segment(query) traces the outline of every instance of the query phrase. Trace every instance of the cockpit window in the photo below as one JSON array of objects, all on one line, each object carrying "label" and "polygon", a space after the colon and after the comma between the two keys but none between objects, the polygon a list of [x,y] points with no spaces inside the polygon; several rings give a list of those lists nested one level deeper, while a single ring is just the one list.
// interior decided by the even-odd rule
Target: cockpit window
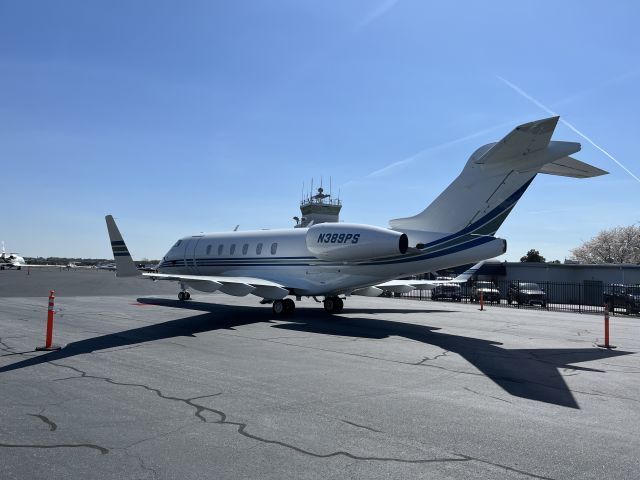
[{"label": "cockpit window", "polygon": [[182,240],[178,240],[174,246],[172,247],[174,248],[178,247],[181,244]]}]

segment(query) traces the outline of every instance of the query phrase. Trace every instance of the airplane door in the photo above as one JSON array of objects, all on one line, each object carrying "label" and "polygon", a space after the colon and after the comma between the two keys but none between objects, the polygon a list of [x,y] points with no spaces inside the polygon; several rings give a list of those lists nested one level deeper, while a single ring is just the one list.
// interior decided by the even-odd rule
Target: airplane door
[{"label": "airplane door", "polygon": [[184,250],[185,256],[184,258],[187,269],[187,274],[199,274],[199,271],[196,260],[196,250],[197,246],[201,239],[201,236],[193,237],[188,240]]}]

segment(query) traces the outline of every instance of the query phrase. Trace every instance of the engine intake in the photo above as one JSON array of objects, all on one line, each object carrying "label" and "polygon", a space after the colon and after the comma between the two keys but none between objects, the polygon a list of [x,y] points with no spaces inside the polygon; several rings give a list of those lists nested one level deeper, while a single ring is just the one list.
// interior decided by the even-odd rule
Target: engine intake
[{"label": "engine intake", "polygon": [[387,229],[365,225],[338,223],[323,223],[309,228],[306,237],[306,245],[309,251],[319,258],[327,260],[346,261],[355,261],[396,255],[406,253],[408,248],[408,238],[406,234]]}]

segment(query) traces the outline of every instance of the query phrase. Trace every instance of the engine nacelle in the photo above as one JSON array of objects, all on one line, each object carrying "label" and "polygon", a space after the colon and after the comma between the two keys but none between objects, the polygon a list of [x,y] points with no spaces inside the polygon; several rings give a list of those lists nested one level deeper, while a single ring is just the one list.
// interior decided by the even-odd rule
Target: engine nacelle
[{"label": "engine nacelle", "polygon": [[306,237],[306,245],[309,251],[317,257],[325,260],[346,261],[352,261],[383,257],[407,253],[408,245],[408,238],[406,234],[383,228],[365,225],[338,223],[322,223],[309,228]]}]

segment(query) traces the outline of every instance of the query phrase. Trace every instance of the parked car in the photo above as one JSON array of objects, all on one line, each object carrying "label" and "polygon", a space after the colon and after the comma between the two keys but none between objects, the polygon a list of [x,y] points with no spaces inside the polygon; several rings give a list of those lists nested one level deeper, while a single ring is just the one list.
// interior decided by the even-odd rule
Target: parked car
[{"label": "parked car", "polygon": [[516,302],[520,305],[532,305],[537,304],[545,308],[547,304],[547,296],[543,289],[538,284],[530,282],[523,282],[515,281],[510,283],[508,287],[507,298],[508,305]]},{"label": "parked car", "polygon": [[628,286],[617,284],[610,285],[607,285],[603,293],[603,301],[608,307],[609,311],[614,311],[615,308],[621,308],[625,310],[627,314],[640,313],[640,285],[632,286]]},{"label": "parked car", "polygon": [[462,298],[462,291],[460,285],[456,284],[446,284],[442,285],[438,285],[431,290],[431,300],[448,300],[460,302]]},{"label": "parked car", "polygon": [[480,301],[481,293],[484,302],[494,303],[492,302],[500,303],[501,296],[499,291],[493,282],[489,281],[477,281],[471,290],[471,301],[476,302]]}]

